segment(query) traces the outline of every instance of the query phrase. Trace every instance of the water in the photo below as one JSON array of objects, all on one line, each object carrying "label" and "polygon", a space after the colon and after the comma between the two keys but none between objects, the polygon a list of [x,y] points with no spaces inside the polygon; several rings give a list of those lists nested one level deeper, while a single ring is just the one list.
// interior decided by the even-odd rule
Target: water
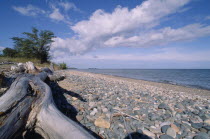
[{"label": "water", "polygon": [[89,69],[85,70],[81,70],[83,71],[95,73],[111,75],[115,76],[119,76],[129,78],[144,80],[157,82],[173,84],[185,86],[189,87],[205,89],[210,90],[210,69]]}]

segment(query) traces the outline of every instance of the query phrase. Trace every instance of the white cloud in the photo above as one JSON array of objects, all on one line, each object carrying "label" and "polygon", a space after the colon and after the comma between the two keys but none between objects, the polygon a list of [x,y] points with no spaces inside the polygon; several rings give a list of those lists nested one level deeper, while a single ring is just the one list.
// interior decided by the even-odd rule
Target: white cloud
[{"label": "white cloud", "polygon": [[178,13],[182,13],[187,11],[191,9],[191,7],[185,7],[181,8],[178,12]]},{"label": "white cloud", "polygon": [[[201,34],[209,28],[198,24],[194,25],[190,25],[179,29],[173,29],[169,27],[157,30],[153,29],[155,27],[160,24],[162,18],[166,17],[169,15],[177,12],[191,0],[148,0],[132,9],[130,9],[118,6],[112,13],[108,13],[100,9],[95,11],[88,20],[84,20],[77,23],[70,28],[75,32],[75,36],[73,38],[69,38],[63,39],[59,37],[55,39],[55,42],[52,47],[52,53],[56,51],[64,51],[71,54],[83,54],[87,52],[98,48],[107,47],[117,47],[122,45],[128,47],[143,47],[154,46],[175,41],[187,40],[202,36],[209,33]],[[193,33],[200,33],[197,37],[196,34],[190,35],[190,29],[195,29]],[[187,35],[188,36],[179,36],[182,35]]]},{"label": "white cloud", "polygon": [[55,38],[55,42],[52,46],[52,53],[58,51],[62,51],[69,55],[82,54],[95,49],[106,47],[116,47],[120,46],[131,47],[141,47],[158,46],[166,44],[173,42],[177,42],[190,40],[205,36],[210,35],[210,26],[206,26],[198,23],[194,24],[187,25],[183,27],[177,28],[166,27],[159,29],[154,29],[161,21],[165,17],[176,12],[189,2],[189,0],[148,0],[130,10],[127,8],[118,7],[111,13],[107,13],[101,10],[96,10],[88,20],[80,21],[70,28],[77,34],[72,38],[68,38],[64,39],[60,38]]},{"label": "white cloud", "polygon": [[125,46],[140,47],[144,47],[162,45],[167,44],[173,42],[182,41],[191,40],[196,38],[205,36],[210,35],[210,26],[206,26],[199,24],[192,24],[181,28],[175,29],[168,27],[158,30],[154,30],[150,32],[144,33],[146,34],[141,34],[130,37],[120,36],[116,36],[111,38],[106,41],[105,42],[104,44],[108,46]]},{"label": "white cloud", "polygon": [[[210,62],[210,51],[206,51],[190,53],[190,54],[185,52],[185,53],[178,51],[165,51],[163,52],[154,54],[142,55],[123,54],[113,54],[101,55],[97,56],[97,60],[111,60],[128,61],[184,61],[189,62],[202,61],[206,61]],[[87,57],[83,58],[85,59],[91,59],[91,60],[95,59],[89,56]]]},{"label": "white cloud", "polygon": [[13,6],[12,8],[16,11],[22,14],[22,15],[31,16],[35,16],[39,14],[43,14],[47,13],[43,10],[39,8],[29,4],[30,5],[25,6],[27,7]]},{"label": "white cloud", "polygon": [[79,10],[74,3],[68,2],[61,2],[57,5],[59,5],[64,8],[65,11],[67,11],[71,9],[76,10],[74,11],[79,11]]},{"label": "white cloud", "polygon": [[[192,68],[201,68],[201,63],[205,62],[206,63],[210,63],[210,51],[201,50],[192,52],[190,53],[185,49],[178,49],[171,47],[173,48],[166,48],[158,49],[158,51],[152,52],[146,54],[142,53],[128,54],[124,54],[109,52],[111,53],[100,54],[96,55],[92,53],[88,53],[83,55],[75,56],[66,55],[66,54],[67,53],[63,52],[56,51],[56,58],[52,60],[59,63],[64,62],[65,62],[70,66],[74,67],[83,68],[97,67],[102,68],[156,68],[188,68],[192,67],[191,63],[198,63]],[[178,65],[174,65],[171,63],[182,63],[181,65],[177,66]],[[203,67],[208,68],[209,68],[208,64],[204,64]],[[162,66],[160,65],[163,64]]]},{"label": "white cloud", "polygon": [[56,20],[60,21],[65,20],[64,15],[61,14],[58,8],[53,8],[53,12],[49,15],[50,18]]},{"label": "white cloud", "polygon": [[[46,11],[41,9],[35,6],[29,4],[25,7],[15,6],[11,7],[16,11],[22,14],[22,15],[31,16],[44,15],[44,16],[54,20],[57,21],[62,21],[68,24],[70,24],[70,21],[67,19],[69,19],[68,15],[64,14],[61,13],[59,7],[58,9],[59,4],[55,5],[54,4],[50,4],[49,7],[52,9],[48,11]],[[59,5],[66,10],[68,10],[70,8],[76,8],[76,6],[72,3],[59,3],[62,4],[62,5],[63,6]]]},{"label": "white cloud", "polygon": [[95,11],[89,19],[89,20],[79,22],[74,26],[71,28],[82,37],[95,37],[101,35],[114,35],[114,34],[137,29],[141,29],[150,28],[158,24],[159,23],[161,18],[170,14],[174,13],[180,9],[183,6],[189,2],[189,0],[148,0],[130,10],[128,8],[118,7],[111,13],[107,13],[100,9]]}]

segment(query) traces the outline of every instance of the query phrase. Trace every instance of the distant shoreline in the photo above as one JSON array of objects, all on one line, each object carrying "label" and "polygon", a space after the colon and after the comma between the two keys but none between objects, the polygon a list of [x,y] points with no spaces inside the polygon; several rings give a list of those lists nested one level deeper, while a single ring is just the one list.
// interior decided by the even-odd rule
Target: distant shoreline
[{"label": "distant shoreline", "polygon": [[[130,80],[139,81],[145,82],[145,83],[157,85],[159,86],[160,84],[164,84],[168,85],[173,88],[175,87],[176,88],[181,87],[188,88],[190,91],[190,89],[195,90],[199,90],[199,92],[201,91],[203,92],[207,92],[205,91],[209,92],[210,95],[210,89],[205,88],[200,86],[186,85],[184,85],[176,83],[176,84],[168,82],[154,81],[142,79],[133,78],[131,77],[127,77],[116,75],[111,75],[103,73],[97,73],[85,71],[78,69],[80,70],[76,69],[78,70],[73,69],[69,69],[72,70],[78,71],[80,72],[84,72],[96,74],[108,76],[113,77],[121,78]],[[177,86],[179,87],[176,87]]]}]

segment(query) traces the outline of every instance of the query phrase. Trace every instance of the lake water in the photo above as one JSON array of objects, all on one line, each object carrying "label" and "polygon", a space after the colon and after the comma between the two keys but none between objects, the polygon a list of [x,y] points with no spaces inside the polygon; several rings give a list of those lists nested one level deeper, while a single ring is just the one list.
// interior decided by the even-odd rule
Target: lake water
[{"label": "lake water", "polygon": [[165,83],[173,84],[191,87],[196,88],[200,88],[210,90],[210,69],[88,69],[84,70],[79,70],[82,71],[90,72],[94,73],[105,74],[109,75],[118,76],[129,78],[145,80],[150,81]]}]

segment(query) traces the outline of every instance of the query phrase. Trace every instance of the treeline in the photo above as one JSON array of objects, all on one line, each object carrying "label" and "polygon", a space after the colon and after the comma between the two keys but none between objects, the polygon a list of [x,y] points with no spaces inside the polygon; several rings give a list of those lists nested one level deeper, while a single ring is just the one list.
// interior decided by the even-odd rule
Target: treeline
[{"label": "treeline", "polygon": [[12,58],[16,57],[31,58],[37,59],[41,62],[39,63],[49,62],[50,58],[50,54],[49,54],[51,43],[52,45],[53,39],[55,36],[53,32],[48,30],[43,30],[39,31],[38,29],[34,28],[32,28],[32,33],[26,32],[21,33],[26,37],[20,38],[22,37],[16,37],[10,38],[13,40],[14,44],[14,48],[5,48],[2,52],[2,56],[8,57],[12,57]]}]

